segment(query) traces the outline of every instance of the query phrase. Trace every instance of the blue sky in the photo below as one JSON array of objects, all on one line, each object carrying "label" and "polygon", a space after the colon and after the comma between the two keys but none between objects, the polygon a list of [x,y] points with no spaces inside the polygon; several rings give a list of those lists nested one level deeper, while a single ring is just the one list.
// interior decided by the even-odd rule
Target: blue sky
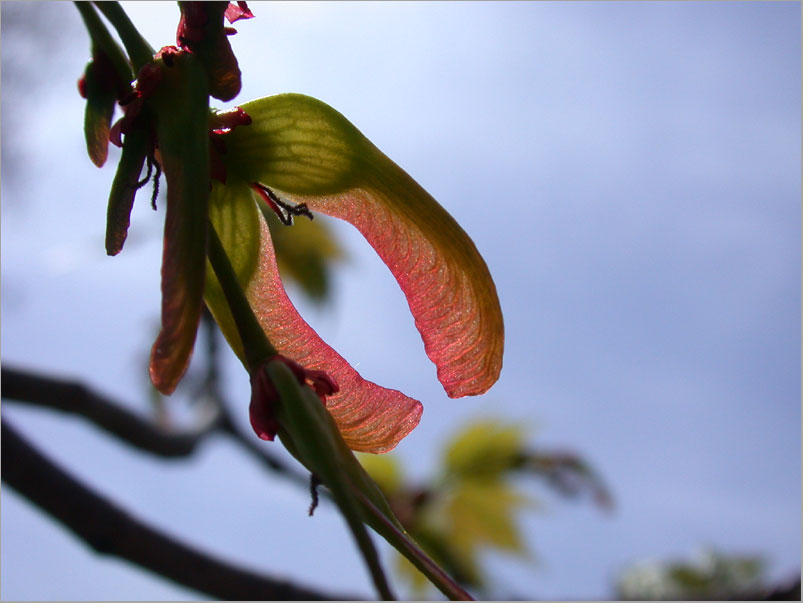
[{"label": "blue sky", "polygon": [[[396,283],[359,234],[347,225],[334,225],[351,259],[336,276],[334,304],[324,311],[295,296],[304,317],[367,378],[423,400],[422,424],[396,450],[414,478],[432,473],[443,441],[468,420],[490,416],[532,425],[532,443],[573,448],[588,457],[611,487],[618,506],[612,515],[545,497],[545,507],[523,521],[537,564],[492,557],[493,574],[515,591],[542,598],[605,597],[618,571],[636,560],[687,557],[700,547],[765,555],[779,577],[800,565],[800,5],[796,3],[500,3],[250,4],[258,18],[239,24],[232,42],[244,75],[239,102],[282,92],[308,93],[334,106],[433,195],[471,235],[494,275],[506,321],[506,356],[501,380],[487,395],[451,401],[440,388]],[[2,362],[77,377],[147,413],[145,360],[158,325],[161,212],[153,213],[142,198],[133,212],[131,235],[121,256],[107,259],[103,249],[106,197],[114,169],[96,170],[83,152],[82,105],[75,86],[89,53],[77,12],[69,3],[30,6],[2,3]],[[372,593],[366,574],[338,515],[323,507],[309,520],[307,493],[266,475],[225,440],[212,440],[191,460],[164,463],[133,453],[76,420],[6,404],[2,415],[73,472],[159,527],[239,563],[323,588]],[[193,598],[197,596],[116,561],[98,558],[5,487],[2,493],[2,599]],[[133,3],[125,7],[155,48],[173,42],[178,11],[174,4]],[[235,360],[227,359],[227,384],[245,423],[249,381]],[[47,39],[26,34],[18,19],[46,10]]]}]

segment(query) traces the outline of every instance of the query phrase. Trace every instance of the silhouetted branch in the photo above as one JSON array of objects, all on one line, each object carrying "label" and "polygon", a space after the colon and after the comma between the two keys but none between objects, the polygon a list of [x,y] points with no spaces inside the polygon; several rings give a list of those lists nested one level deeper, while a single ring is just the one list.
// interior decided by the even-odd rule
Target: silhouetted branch
[{"label": "silhouetted branch", "polygon": [[308,483],[308,477],[293,469],[238,430],[217,390],[216,379],[207,379],[208,393],[218,404],[216,411],[200,427],[193,430],[169,431],[129,410],[119,403],[98,393],[79,382],[55,378],[4,366],[0,374],[2,385],[2,398],[9,401],[48,408],[80,416],[138,449],[163,457],[179,457],[191,455],[204,438],[213,431],[226,433],[267,468],[281,474],[306,488]]},{"label": "silhouetted branch", "polygon": [[99,553],[125,559],[185,586],[225,600],[346,600],[355,598],[350,595],[329,595],[282,580],[269,578],[241,569],[191,548],[153,529],[87,487],[58,467],[36,450],[9,425],[7,420],[2,421],[2,480],[67,527]]},{"label": "silhouetted branch", "polygon": [[2,397],[22,403],[45,407],[81,416],[89,420],[99,427],[133,446],[156,455],[167,457],[187,456],[192,453],[203,438],[214,426],[216,418],[212,417],[202,428],[191,431],[172,432],[164,430],[121,405],[96,393],[80,383],[43,376],[3,366],[1,374]]},{"label": "silhouetted branch", "polygon": [[781,582],[775,585],[769,587],[760,592],[746,593],[745,600],[780,600],[801,601],[801,578],[798,576],[786,582]]}]

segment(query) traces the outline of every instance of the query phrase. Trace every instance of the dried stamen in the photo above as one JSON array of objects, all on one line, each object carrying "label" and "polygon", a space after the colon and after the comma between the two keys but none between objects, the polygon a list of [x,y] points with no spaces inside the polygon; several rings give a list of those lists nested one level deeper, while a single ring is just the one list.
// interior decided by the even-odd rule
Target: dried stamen
[{"label": "dried stamen", "polygon": [[153,164],[156,169],[153,180],[153,191],[151,201],[151,206],[155,212],[157,209],[156,201],[158,197],[159,191],[159,179],[161,175],[162,170],[159,161],[155,159],[152,155],[149,159],[149,162]]},{"label": "dried stamen", "polygon": [[152,155],[149,154],[147,157],[147,172],[145,178],[144,178],[136,183],[136,189],[138,190],[147,184],[147,182],[151,179],[153,164],[152,159]]},{"label": "dried stamen", "polygon": [[[138,190],[146,185],[151,179],[153,173],[153,190],[151,200],[151,205],[154,210],[157,210],[156,202],[159,192],[159,181],[162,171],[160,163],[156,159],[152,151],[146,157],[147,172],[145,177],[136,183],[135,188]],[[152,172],[155,166],[155,174]]]},{"label": "dried stamen", "polygon": [[319,503],[319,496],[317,487],[323,483],[321,481],[315,473],[310,473],[310,493],[312,500],[311,504],[309,508],[308,515],[312,516]]},{"label": "dried stamen", "polygon": [[294,205],[284,202],[268,187],[259,183],[254,183],[253,187],[278,217],[282,224],[289,226],[293,224],[293,216],[303,216],[308,217],[312,221],[313,215],[305,203]]}]

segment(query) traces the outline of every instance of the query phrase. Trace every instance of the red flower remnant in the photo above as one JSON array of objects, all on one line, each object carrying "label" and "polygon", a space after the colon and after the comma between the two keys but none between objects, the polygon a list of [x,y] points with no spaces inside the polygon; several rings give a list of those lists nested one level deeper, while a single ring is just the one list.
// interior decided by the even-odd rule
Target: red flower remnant
[{"label": "red flower remnant", "polygon": [[204,36],[204,28],[208,21],[208,17],[206,11],[201,2],[186,2],[181,5],[181,15],[176,35],[176,43],[180,48],[189,47],[193,44],[201,41]]},{"label": "red flower remnant", "polygon": [[132,93],[119,102],[124,111],[124,116],[117,121],[112,127],[109,135],[110,141],[118,147],[122,147],[122,135],[129,132],[140,113],[145,101],[157,88],[163,77],[162,67],[156,63],[148,63],[140,69]]},{"label": "red flower remnant", "polygon": [[270,358],[255,371],[251,373],[252,394],[249,409],[249,416],[252,427],[259,438],[268,441],[273,441],[278,431],[279,424],[276,418],[276,405],[279,400],[279,395],[265,368],[266,363],[278,361],[282,362],[291,369],[299,384],[304,385],[309,381],[311,386],[325,405],[325,398],[338,392],[339,388],[335,381],[323,371],[305,369],[297,363],[281,355],[277,355]]},{"label": "red flower remnant", "polygon": [[[202,2],[184,2],[177,32],[177,44],[182,47],[188,47],[203,40],[205,35],[204,29],[209,22],[212,7],[204,7]],[[254,18],[254,14],[249,9],[246,2],[229,2],[223,13],[226,19],[232,24],[238,20]],[[225,32],[230,35],[237,31],[226,27],[229,31]]]},{"label": "red flower remnant", "polygon": [[238,126],[243,125],[250,125],[252,121],[251,117],[239,107],[235,107],[232,109],[214,113],[210,119],[210,129],[213,134],[226,134]]},{"label": "red flower remnant", "polygon": [[263,367],[261,365],[250,377],[252,392],[249,410],[250,421],[256,435],[262,440],[273,441],[278,431],[278,422],[275,416],[275,407],[278,397],[275,387]]},{"label": "red flower remnant", "polygon": [[238,106],[232,109],[213,113],[209,120],[210,134],[210,177],[226,184],[226,167],[220,156],[226,152],[224,136],[238,126],[250,125],[252,121],[250,116]]},{"label": "red flower remnant", "polygon": [[243,19],[249,19],[254,17],[253,13],[248,9],[247,2],[241,1],[236,2],[230,2],[224,13],[225,17],[232,24],[238,20]]},{"label": "red flower remnant", "polygon": [[169,67],[173,66],[175,57],[185,51],[177,46],[172,45],[168,45],[161,48],[154,56],[154,60],[161,60]]}]

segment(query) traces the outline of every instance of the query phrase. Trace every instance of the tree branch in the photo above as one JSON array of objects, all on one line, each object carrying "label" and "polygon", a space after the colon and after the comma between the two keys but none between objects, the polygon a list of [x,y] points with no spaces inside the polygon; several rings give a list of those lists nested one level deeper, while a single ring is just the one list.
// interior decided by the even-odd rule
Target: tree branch
[{"label": "tree branch", "polygon": [[48,408],[80,416],[132,446],[155,455],[169,458],[188,456],[194,452],[205,436],[214,431],[225,433],[267,468],[306,488],[310,478],[293,469],[238,430],[217,390],[216,378],[208,379],[206,384],[208,392],[218,404],[217,414],[209,419],[201,428],[185,431],[167,431],[126,408],[121,404],[103,396],[83,384],[74,381],[59,379],[4,366],[0,370],[3,399],[20,403]]},{"label": "tree branch", "polygon": [[171,432],[156,427],[153,423],[126,409],[123,405],[101,396],[80,383],[34,374],[4,366],[1,371],[2,397],[22,403],[45,407],[81,416],[133,446],[156,455],[167,457],[189,456],[203,438],[215,424],[216,416],[200,429],[191,431]]},{"label": "tree branch", "polygon": [[282,580],[266,577],[241,569],[191,548],[153,529],[87,487],[65,472],[36,450],[8,424],[7,420],[2,421],[2,480],[60,522],[99,553],[125,559],[185,586],[224,600],[354,600],[352,595],[329,595]]}]

